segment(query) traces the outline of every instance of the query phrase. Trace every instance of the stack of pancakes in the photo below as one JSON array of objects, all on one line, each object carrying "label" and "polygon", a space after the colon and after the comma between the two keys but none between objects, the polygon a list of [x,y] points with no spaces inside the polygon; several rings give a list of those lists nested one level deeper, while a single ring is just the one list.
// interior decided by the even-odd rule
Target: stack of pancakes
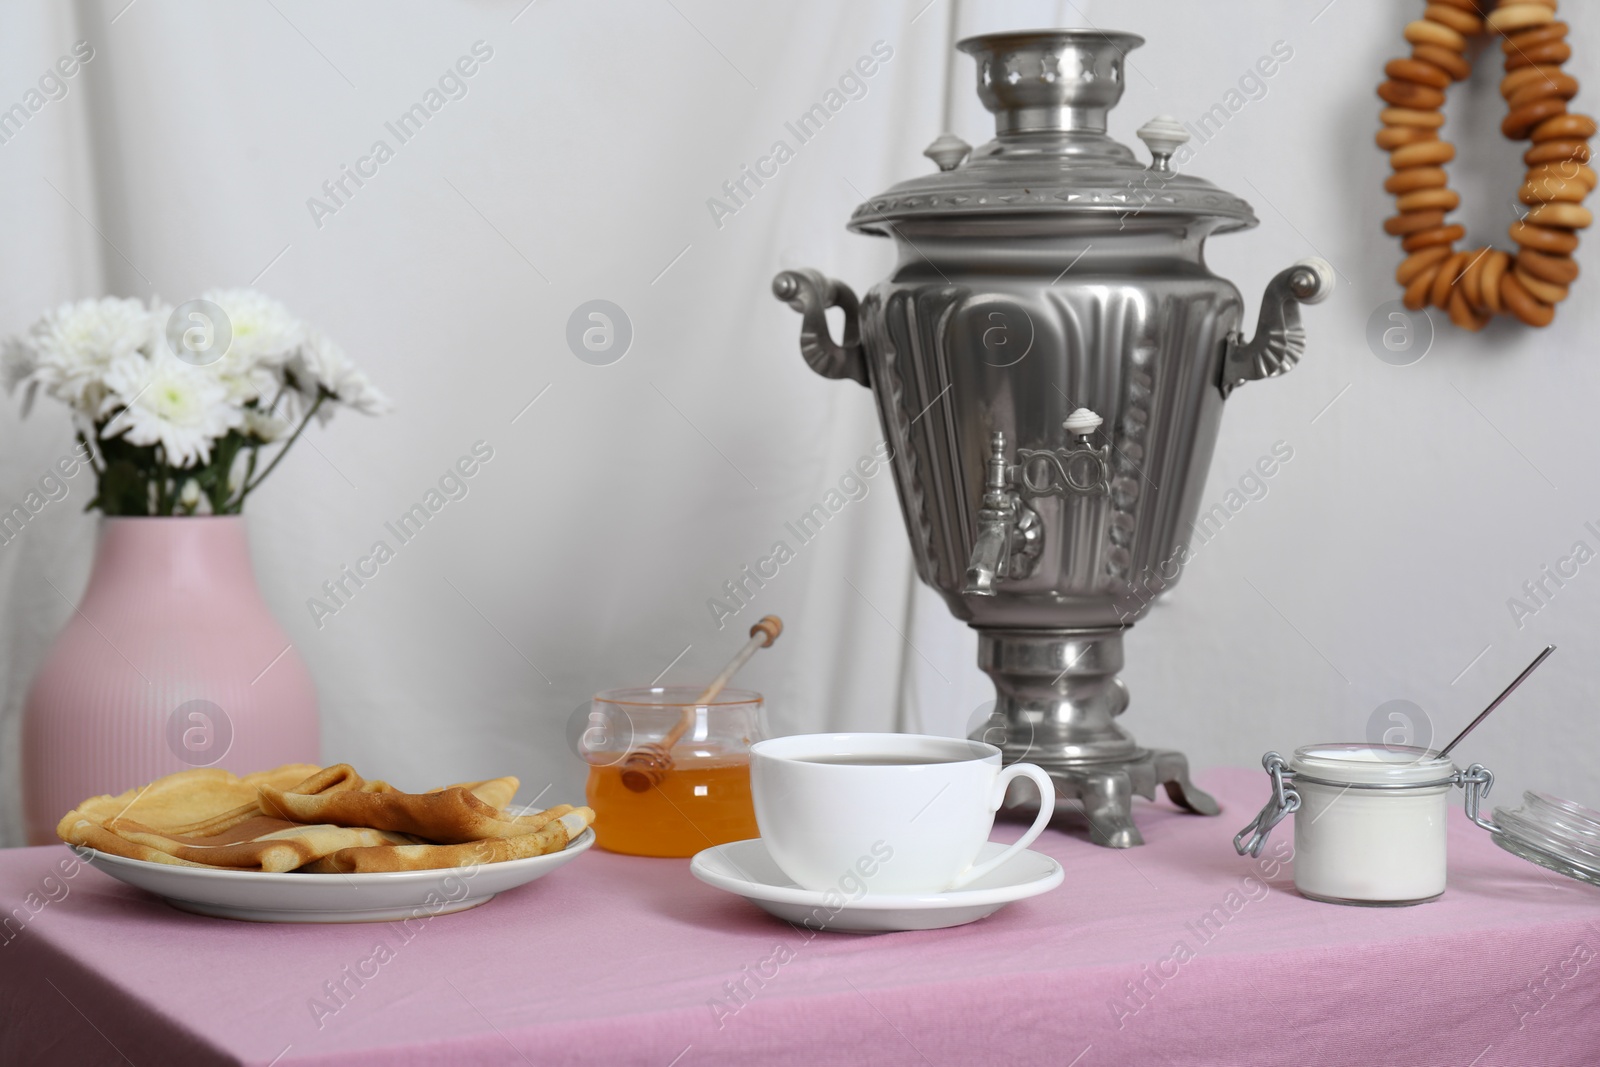
[{"label": "stack of pancakes", "polygon": [[467,867],[561,851],[593,822],[593,810],[563,805],[533,813],[508,808],[520,782],[515,776],[458,784],[424,793],[406,793],[382,781],[362,779],[348,763],[322,768],[307,764],[293,764],[241,777],[213,767],[178,772],[121,795],[92,797],[64,816],[56,830],[62,841],[129,858],[183,866],[270,872],[362,873]]}]

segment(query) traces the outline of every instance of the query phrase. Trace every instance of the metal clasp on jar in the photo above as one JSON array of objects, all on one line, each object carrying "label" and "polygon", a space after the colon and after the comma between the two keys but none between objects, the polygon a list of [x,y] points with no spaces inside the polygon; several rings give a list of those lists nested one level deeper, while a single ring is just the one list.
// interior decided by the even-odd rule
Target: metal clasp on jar
[{"label": "metal clasp on jar", "polygon": [[1234,837],[1234,846],[1238,854],[1258,857],[1273,828],[1286,817],[1301,807],[1301,797],[1292,784],[1295,776],[1279,753],[1270,750],[1263,758],[1263,766],[1271,778],[1273,787],[1272,797],[1253,821]]},{"label": "metal clasp on jar", "polygon": [[1456,784],[1462,785],[1465,791],[1464,803],[1466,814],[1477,825],[1493,833],[1501,833],[1501,828],[1490,819],[1480,813],[1481,801],[1490,795],[1494,780],[1493,772],[1481,764],[1473,764],[1465,771],[1458,771],[1456,777]]}]

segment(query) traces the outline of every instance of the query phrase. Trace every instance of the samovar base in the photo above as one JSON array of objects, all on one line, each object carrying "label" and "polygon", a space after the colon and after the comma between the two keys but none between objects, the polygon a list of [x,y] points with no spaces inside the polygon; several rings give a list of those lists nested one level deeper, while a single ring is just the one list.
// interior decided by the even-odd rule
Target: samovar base
[{"label": "samovar base", "polygon": [[1191,782],[1187,758],[1179,751],[1145,749],[1116,721],[1128,704],[1128,693],[1117,674],[1123,666],[1122,639],[1125,626],[1104,629],[1042,630],[979,628],[979,665],[995,682],[998,697],[991,716],[970,736],[1000,747],[1004,763],[1028,762],[1042,767],[1056,783],[1058,799],[1079,799],[1090,824],[1092,841],[1106,847],[1127,848],[1145,843],[1132,818],[1132,798],[1136,793],[1154,801],[1158,784],[1182,808],[1201,815],[1219,815],[1220,805]]},{"label": "samovar base", "polygon": [[[1193,784],[1186,755],[1174,750],[1145,750],[1140,757],[1127,761],[1066,767],[1044,767],[1056,784],[1057,800],[1078,800],[1089,823],[1092,843],[1113,848],[1129,848],[1145,844],[1132,816],[1132,801],[1135,794],[1154,801],[1157,785],[1162,786],[1173,803],[1190,812],[1202,815],[1218,815],[1222,809],[1213,797]],[[1029,807],[1032,801],[1023,801],[1018,807]]]}]

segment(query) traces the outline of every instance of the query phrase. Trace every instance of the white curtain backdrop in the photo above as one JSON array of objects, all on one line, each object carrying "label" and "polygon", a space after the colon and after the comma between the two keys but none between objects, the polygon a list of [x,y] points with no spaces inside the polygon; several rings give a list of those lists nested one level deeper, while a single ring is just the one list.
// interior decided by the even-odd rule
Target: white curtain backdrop
[{"label": "white curtain backdrop", "polygon": [[[1600,576],[1583,569],[1519,625],[1506,604],[1600,520],[1588,407],[1600,384],[1593,278],[1584,277],[1548,331],[1497,324],[1468,336],[1443,323],[1425,360],[1397,368],[1369,350],[1368,318],[1396,294],[1373,91],[1412,11],[1356,0],[933,2],[754,4],[720,0],[457,0],[432,4],[39,0],[0,11],[0,109],[12,105],[81,40],[94,56],[0,145],[6,248],[0,267],[0,332],[16,332],[57,302],[104,293],[182,301],[214,286],[258,285],[340,341],[399,405],[380,421],[347,414],[309,435],[250,504],[249,523],[263,593],[308,661],[323,701],[324,755],[409,787],[516,772],[531,795],[577,796],[583,771],[564,740],[567,717],[598,688],[708,678],[762,613],[781,614],[790,629],[740,680],[766,693],[775,732],[844,727],[962,733],[991,692],[975,665],[975,641],[914,578],[889,475],[881,472],[720,629],[708,605],[880,441],[869,393],[812,374],[795,345],[799,319],[767,290],[777,269],[813,265],[863,291],[891,266],[888,243],[843,229],[856,203],[931,166],[919,153],[946,123],[974,145],[993,135],[952,37],[1005,28],[1088,24],[1143,33],[1111,132],[1124,141],[1157,112],[1192,121],[1222,102],[1231,116],[1186,167],[1253,202],[1263,225],[1211,244],[1209,265],[1243,290],[1251,321],[1268,277],[1307,254],[1332,260],[1342,288],[1306,315],[1311,353],[1289,378],[1250,385],[1230,400],[1205,499],[1248,499],[1128,641],[1129,726],[1144,742],[1185,749],[1197,765],[1254,765],[1266,748],[1363,737],[1390,700],[1411,701],[1445,734],[1467,720],[1548,640],[1562,649],[1461,754],[1499,771],[1502,797],[1539,787],[1598,804],[1594,664]],[[4,840],[19,844],[17,727],[26,685],[87,579],[96,529],[82,478],[0,550]],[[1498,51],[1490,50],[1475,81],[1452,94],[1449,131],[1462,148],[1453,175],[1474,240],[1503,243],[1521,163],[1499,134]],[[479,441],[494,453],[469,488],[334,616],[316,621],[306,603]],[[892,52],[845,107],[729,215],[707,207],[873,47]],[[14,400],[0,400],[0,504],[19,500],[71,442],[66,416],[44,404],[24,421]],[[565,340],[573,310],[598,298],[623,308],[634,332],[626,357],[605,367],[579,361]],[[421,131],[401,142],[387,129],[465,56],[476,61]],[[323,192],[382,138],[394,152],[336,204]],[[1281,441],[1293,455],[1259,490],[1246,476]],[[1572,29],[1579,77],[1600,36],[1580,18]],[[1291,52],[1267,79],[1251,73],[1277,47]]]}]

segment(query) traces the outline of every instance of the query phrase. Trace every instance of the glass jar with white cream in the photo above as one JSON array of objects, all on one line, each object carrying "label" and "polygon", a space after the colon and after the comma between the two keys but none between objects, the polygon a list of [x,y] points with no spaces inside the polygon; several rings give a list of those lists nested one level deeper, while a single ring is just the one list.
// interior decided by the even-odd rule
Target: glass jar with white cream
[{"label": "glass jar with white cream", "polygon": [[1294,878],[1296,889],[1307,898],[1334,903],[1371,906],[1402,906],[1435,900],[1445,891],[1447,878],[1447,818],[1451,788],[1464,787],[1466,812],[1472,822],[1494,834],[1496,843],[1510,852],[1577,879],[1600,885],[1600,815],[1577,804],[1527,792],[1522,809],[1496,809],[1492,819],[1480,814],[1480,804],[1492,789],[1494,774],[1478,763],[1462,771],[1436,752],[1411,746],[1330,743],[1301,747],[1287,763],[1277,752],[1268,752],[1262,762],[1273,783],[1273,795],[1256,819],[1234,838],[1237,852],[1257,856],[1274,826],[1292,812],[1295,816]]}]

